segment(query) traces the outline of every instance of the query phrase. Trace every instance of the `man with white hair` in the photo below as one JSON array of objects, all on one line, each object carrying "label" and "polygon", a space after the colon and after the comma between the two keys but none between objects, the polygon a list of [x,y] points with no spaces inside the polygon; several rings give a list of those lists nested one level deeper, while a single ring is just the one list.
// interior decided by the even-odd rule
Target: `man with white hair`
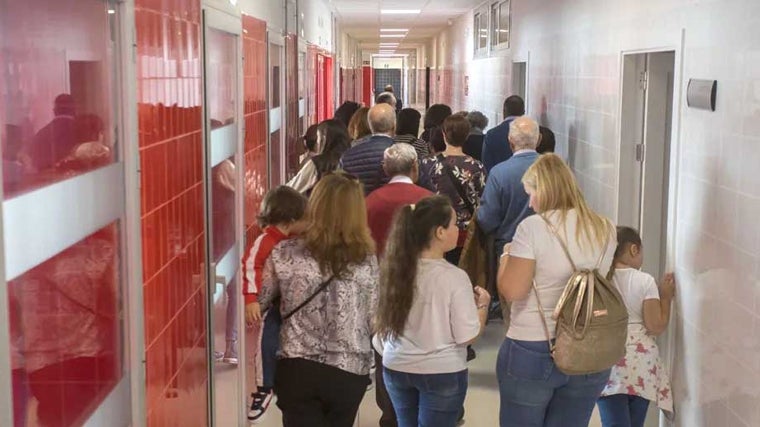
[{"label": "man with white hair", "polygon": [[[420,200],[434,194],[428,190],[414,184],[418,177],[419,169],[416,150],[412,145],[405,143],[397,143],[385,150],[383,160],[383,168],[386,175],[392,177],[389,183],[371,193],[366,199],[368,222],[372,236],[376,243],[378,254],[382,256],[394,216],[397,210],[406,205],[415,204]],[[376,369],[376,402],[382,413],[379,425],[383,427],[391,427],[397,425],[394,409],[384,384],[382,369],[382,360],[380,355],[375,351]]]},{"label": "man with white hair", "polygon": [[389,177],[384,172],[382,167],[384,150],[393,145],[396,125],[396,115],[394,109],[389,105],[384,103],[375,105],[369,110],[368,117],[369,127],[373,134],[355,142],[352,147],[345,152],[340,161],[339,167],[349,173],[357,177],[364,184],[365,196],[389,181]]},{"label": "man with white hair", "polygon": [[[509,159],[498,164],[490,170],[477,215],[478,224],[487,235],[493,236],[495,242],[493,251],[495,256],[490,262],[495,263],[501,254],[505,244],[511,242],[517,227],[522,220],[534,213],[529,204],[529,196],[525,191],[521,180],[526,171],[539,158],[536,149],[539,140],[539,125],[529,117],[523,116],[514,119],[510,124],[508,136],[509,145],[513,154]],[[505,324],[509,322],[508,307],[502,302],[502,308]]]}]

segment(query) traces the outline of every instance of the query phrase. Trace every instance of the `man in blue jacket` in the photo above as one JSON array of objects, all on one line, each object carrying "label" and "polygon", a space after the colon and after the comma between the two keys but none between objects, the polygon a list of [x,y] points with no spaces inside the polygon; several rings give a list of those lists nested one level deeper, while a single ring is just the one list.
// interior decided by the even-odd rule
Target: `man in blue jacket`
[{"label": "man in blue jacket", "polygon": [[[522,182],[522,178],[526,171],[539,158],[536,149],[539,139],[539,125],[529,117],[519,117],[510,122],[509,133],[509,144],[512,155],[509,159],[496,165],[489,174],[479,208],[477,212],[477,221],[485,234],[493,236],[495,242],[493,250],[495,257],[491,261],[491,271],[495,271],[494,265],[501,255],[505,244],[512,241],[517,227],[522,220],[534,213],[529,206],[529,195],[525,192]],[[502,301],[502,311],[506,325],[509,321],[509,306]]]},{"label": "man in blue jacket", "polygon": [[357,177],[362,183],[364,187],[365,196],[390,181],[383,169],[383,160],[385,150],[394,144],[393,136],[395,132],[396,122],[396,115],[393,107],[385,103],[374,105],[370,110],[368,116],[368,122],[372,134],[355,142],[352,147],[345,152],[340,161],[339,168]]},{"label": "man in blue jacket", "polygon": [[507,98],[504,103],[503,112],[505,118],[502,123],[488,131],[484,139],[482,151],[482,162],[488,174],[493,167],[511,157],[512,153],[507,140],[509,132],[510,123],[516,118],[525,114],[525,102],[520,96],[514,95]]}]

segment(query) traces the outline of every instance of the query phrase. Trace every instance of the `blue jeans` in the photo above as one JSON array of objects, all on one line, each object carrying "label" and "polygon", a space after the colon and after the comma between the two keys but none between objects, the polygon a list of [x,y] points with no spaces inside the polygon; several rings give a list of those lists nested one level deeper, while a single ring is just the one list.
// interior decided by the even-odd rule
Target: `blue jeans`
[{"label": "blue jeans", "polygon": [[649,405],[649,400],[641,397],[621,394],[617,394],[600,398],[597,403],[599,407],[602,423],[604,427],[643,427],[644,425]]},{"label": "blue jeans", "polygon": [[415,374],[400,372],[383,368],[385,385],[395,410],[399,427],[454,427],[458,420],[464,401],[468,384],[468,374],[467,370],[455,373],[437,374]]},{"label": "blue jeans", "polygon": [[262,334],[261,350],[262,358],[262,377],[263,387],[270,389],[274,386],[274,381],[277,362],[277,353],[280,344],[279,338],[282,321],[279,305],[274,304],[267,312],[264,318],[264,324]]},{"label": "blue jeans", "polygon": [[588,375],[565,375],[557,369],[552,358],[546,341],[518,341],[507,338],[501,346],[497,361],[497,374],[500,392],[500,427],[587,427],[595,404],[609,378],[610,370]]}]

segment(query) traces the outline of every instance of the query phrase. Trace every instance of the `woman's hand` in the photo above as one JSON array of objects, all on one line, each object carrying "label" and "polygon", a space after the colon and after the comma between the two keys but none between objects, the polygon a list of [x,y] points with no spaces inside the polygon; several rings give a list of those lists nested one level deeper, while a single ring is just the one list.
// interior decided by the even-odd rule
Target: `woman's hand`
[{"label": "woman's hand", "polygon": [[659,290],[661,299],[673,300],[676,290],[676,286],[674,273],[666,273],[662,278]]},{"label": "woman's hand", "polygon": [[474,288],[474,293],[475,303],[478,308],[488,307],[489,303],[490,305],[491,298],[490,294],[483,288],[478,286]]},{"label": "woman's hand", "polygon": [[252,327],[256,324],[260,323],[262,318],[261,313],[260,304],[257,302],[246,304],[245,309],[246,323],[248,327]]}]

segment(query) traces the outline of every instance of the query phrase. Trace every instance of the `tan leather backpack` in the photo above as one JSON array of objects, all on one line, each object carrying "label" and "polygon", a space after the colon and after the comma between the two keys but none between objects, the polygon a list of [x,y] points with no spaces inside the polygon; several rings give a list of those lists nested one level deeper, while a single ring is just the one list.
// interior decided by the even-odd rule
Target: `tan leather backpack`
[{"label": "tan leather backpack", "polygon": [[549,221],[542,216],[554,235],[559,241],[572,267],[573,271],[557,304],[552,316],[556,321],[556,338],[553,345],[534,280],[533,286],[546,335],[554,361],[559,370],[568,375],[576,375],[596,373],[612,368],[625,354],[627,333],[628,313],[621,296],[616,288],[606,277],[599,272],[600,265],[606,252],[607,242],[602,249],[602,252],[594,269],[578,269],[571,256],[566,244]]}]

